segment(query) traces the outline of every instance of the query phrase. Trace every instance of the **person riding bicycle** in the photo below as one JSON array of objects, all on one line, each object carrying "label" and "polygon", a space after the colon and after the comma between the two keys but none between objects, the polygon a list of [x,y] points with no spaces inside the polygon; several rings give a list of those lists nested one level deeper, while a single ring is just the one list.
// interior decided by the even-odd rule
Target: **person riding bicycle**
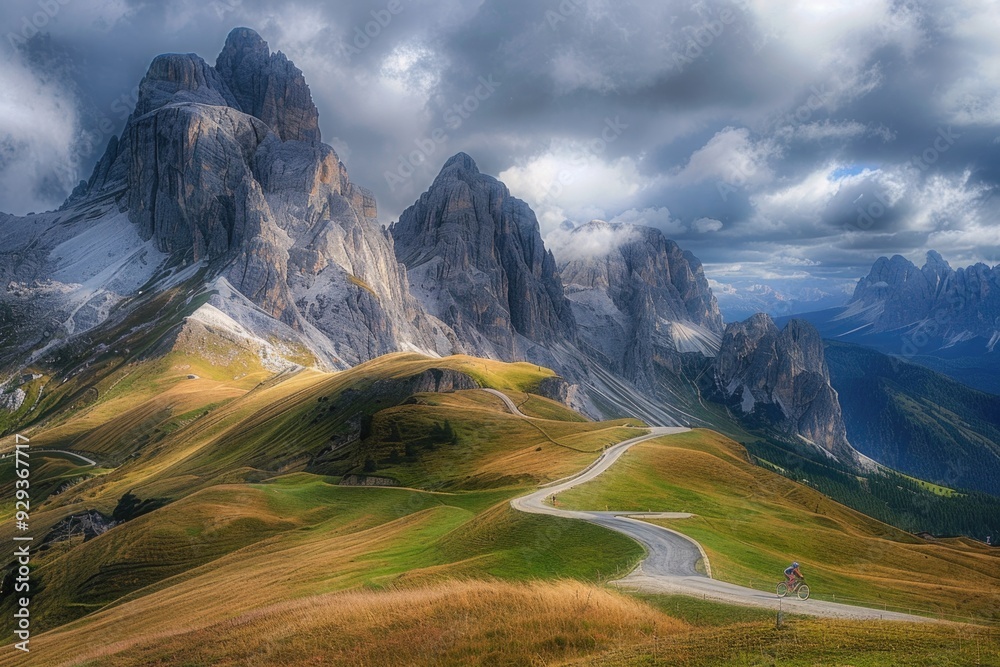
[{"label": "person riding bicycle", "polygon": [[804,577],[799,569],[799,562],[793,562],[789,567],[784,570],[784,573],[786,577],[786,583],[790,586],[794,586],[800,581],[804,580]]}]

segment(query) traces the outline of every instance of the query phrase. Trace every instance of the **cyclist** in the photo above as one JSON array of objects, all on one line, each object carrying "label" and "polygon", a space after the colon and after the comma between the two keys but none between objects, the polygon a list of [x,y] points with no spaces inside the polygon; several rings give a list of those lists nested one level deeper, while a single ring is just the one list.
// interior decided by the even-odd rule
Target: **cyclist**
[{"label": "cyclist", "polygon": [[794,587],[800,581],[804,580],[804,576],[800,572],[798,562],[793,562],[789,567],[784,570],[784,573],[786,577],[786,583],[790,587]]}]

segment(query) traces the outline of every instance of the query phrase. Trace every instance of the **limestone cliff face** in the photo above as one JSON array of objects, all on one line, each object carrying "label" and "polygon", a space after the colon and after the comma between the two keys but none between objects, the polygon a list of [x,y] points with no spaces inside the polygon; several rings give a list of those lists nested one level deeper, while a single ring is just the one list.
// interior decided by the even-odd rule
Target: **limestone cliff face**
[{"label": "limestone cliff face", "polygon": [[67,201],[66,214],[112,199],[133,223],[140,238],[151,242],[174,266],[203,265],[207,283],[222,287],[212,303],[242,323],[253,319],[244,310],[251,307],[292,327],[328,366],[343,368],[401,348],[446,354],[457,348],[452,332],[426,315],[408,292],[404,271],[395,258],[392,239],[378,221],[372,193],[352,183],[335,150],[319,141],[318,114],[301,73],[280,53],[271,54],[266,43],[254,31],[240,27],[230,34],[214,68],[195,54],[169,54],[155,58],[140,85],[137,104],[119,140],[112,140],[89,181]]},{"label": "limestone cliff face", "polygon": [[449,159],[427,192],[403,213],[390,230],[395,242],[397,257],[407,267],[411,289],[430,313],[452,328],[472,351],[508,361],[520,357],[526,341],[549,343],[572,340],[576,326],[551,253],[545,249],[534,213],[524,202],[511,196],[505,184],[480,172],[471,157],[461,153]]},{"label": "limestone cliff face", "polygon": [[802,320],[792,320],[780,332],[767,314],[757,314],[743,322],[728,324],[714,365],[715,381],[718,393],[729,403],[732,411],[754,425],[774,426],[789,437],[801,437],[847,464],[857,462],[857,454],[848,441],[837,395],[831,386],[821,338],[813,326]]},{"label": "limestone cliff face", "polygon": [[[641,226],[609,223],[596,220],[574,229],[565,242],[558,266],[578,325],[580,343],[616,372],[643,386],[653,386],[662,365],[675,372],[680,368],[679,355],[693,352],[711,358],[718,349],[723,329],[722,318],[699,261],[655,229]],[[579,246],[592,249],[584,253],[579,251]]]}]

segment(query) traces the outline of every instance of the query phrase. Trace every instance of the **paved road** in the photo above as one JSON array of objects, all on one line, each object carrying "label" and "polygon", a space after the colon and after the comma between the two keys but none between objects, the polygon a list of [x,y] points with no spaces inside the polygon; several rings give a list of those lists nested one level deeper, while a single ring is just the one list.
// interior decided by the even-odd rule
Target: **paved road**
[{"label": "paved road", "polygon": [[87,457],[77,453],[65,450],[51,450],[39,449],[37,450],[32,450],[31,453],[39,454],[50,453],[56,453],[74,457],[83,461],[90,466],[98,466],[97,462]]},{"label": "paved road", "polygon": [[[622,442],[609,448],[593,463],[578,474],[547,485],[532,493],[512,500],[510,505],[520,511],[583,520],[620,532],[636,540],[646,548],[647,556],[632,573],[613,583],[617,586],[646,592],[682,594],[725,602],[766,608],[794,613],[825,617],[927,622],[934,619],[894,612],[815,600],[803,601],[777,598],[776,594],[711,579],[711,565],[702,547],[692,539],[668,529],[639,520],[639,518],[688,518],[691,514],[664,512],[612,512],[569,510],[558,508],[558,494],[573,487],[594,479],[608,469],[632,446],[650,439],[688,431],[682,427],[653,427],[646,434]],[[501,398],[512,413],[527,418],[506,395],[494,390],[485,390]],[[556,507],[545,502],[554,494],[557,501]],[[699,561],[707,575],[698,571]]]},{"label": "paved road", "polygon": [[528,419],[532,418],[522,413],[509,396],[498,390],[487,388],[480,390],[491,394],[499,398],[503,401],[510,412],[514,415]]}]

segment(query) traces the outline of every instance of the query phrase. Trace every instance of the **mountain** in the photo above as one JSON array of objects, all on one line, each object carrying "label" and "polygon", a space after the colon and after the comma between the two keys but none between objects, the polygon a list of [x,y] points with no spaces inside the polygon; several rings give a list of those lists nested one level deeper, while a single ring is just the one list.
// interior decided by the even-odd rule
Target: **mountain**
[{"label": "mountain", "polygon": [[[696,353],[703,357],[715,356],[723,329],[722,318],[699,261],[656,229],[634,225],[614,224],[596,220],[573,229],[565,240],[560,255],[559,268],[578,328],[581,347],[611,370],[644,387],[655,387],[659,364],[677,372],[680,367],[679,354]],[[581,253],[578,248],[592,249]]]},{"label": "mountain", "polygon": [[[867,276],[859,281],[845,316],[870,323],[870,329],[875,333],[897,330],[921,332],[931,339],[930,344],[944,347],[977,338],[985,340],[985,349],[992,350],[1000,337],[1000,265],[993,268],[981,263],[955,270],[934,250],[928,252],[924,266],[918,269],[912,262],[898,255],[888,259],[884,257],[878,259]],[[915,348],[925,346],[915,338],[908,343]]]},{"label": "mountain", "polygon": [[[140,86],[136,108],[95,169],[57,212],[0,219],[0,497],[24,496],[12,451],[15,432],[30,438],[30,620],[35,664],[258,664],[373,664],[642,662],[662,650],[662,639],[711,648],[711,664],[720,661],[718,617],[732,616],[722,657],[745,658],[742,638],[770,633],[772,613],[711,611],[713,627],[695,628],[705,606],[664,610],[603,590],[644,558],[642,544],[594,524],[517,511],[511,500],[592,466],[607,448],[648,431],[637,418],[592,421],[562,403],[583,404],[590,414],[631,413],[662,423],[683,420],[739,432],[754,450],[703,428],[642,442],[592,482],[558,496],[563,509],[680,509],[694,514],[677,527],[711,546],[715,577],[741,585],[750,578],[765,586],[790,553],[810,561],[810,579],[839,593],[984,623],[996,622],[1000,562],[972,539],[925,540],[845,508],[840,500],[906,528],[984,536],[997,530],[999,500],[920,487],[918,481],[853,466],[816,332],[796,321],[781,331],[765,316],[725,328],[698,261],[654,230],[591,223],[572,237],[613,236],[621,243],[561,260],[545,248],[532,212],[461,153],[446,164],[440,182],[389,231],[381,226],[373,196],[354,183],[334,150],[321,142],[317,112],[302,73],[249,29],[231,32],[214,67],[191,53],[155,58]],[[0,563],[0,629],[28,645],[24,598],[15,592],[28,561],[10,552]],[[978,417],[991,426],[992,402],[964,394],[954,406],[938,395],[930,409],[955,411],[940,427],[949,430]],[[913,663],[948,644],[972,662],[971,641],[946,628]],[[838,623],[837,646],[865,643],[871,627]],[[24,539],[26,528],[4,520],[0,540]],[[809,456],[776,440],[817,444]],[[0,666],[26,663],[11,650]],[[973,455],[986,450],[966,436]],[[506,363],[490,355],[536,361]],[[881,642],[869,662],[885,657]]]},{"label": "mountain", "polygon": [[825,349],[832,383],[839,394],[848,436],[851,442],[860,452],[892,468],[947,487],[977,490],[1000,495],[1000,396],[975,390],[927,368],[857,345],[829,342]]},{"label": "mountain", "polygon": [[749,424],[762,423],[775,426],[788,436],[801,439],[845,463],[858,462],[857,453],[848,441],[837,393],[830,384],[830,377],[819,332],[806,321],[792,320],[780,331],[767,314],[758,314],[742,322],[728,324],[714,366],[715,393],[729,405],[731,410]]},{"label": "mountain", "polygon": [[523,358],[531,344],[573,340],[577,327],[557,272],[553,254],[545,249],[534,213],[526,203],[511,196],[507,187],[495,178],[481,173],[471,157],[461,152],[448,160],[428,190],[390,226],[397,257],[406,266],[411,288],[428,311],[450,326],[479,355],[505,360]]},{"label": "mountain", "polygon": [[188,291],[206,294],[203,318],[292,363],[304,359],[325,368],[345,368],[400,348],[450,354],[454,347],[446,327],[425,314],[408,292],[404,271],[396,261],[392,241],[378,222],[374,196],[353,183],[333,148],[320,142],[317,111],[301,72],[280,53],[273,53],[255,31],[241,27],[231,32],[214,68],[195,54],[168,54],[155,58],[139,86],[136,106],[119,138],[112,138],[88,181],[81,183],[59,211],[22,218],[4,218],[1,227],[0,279],[7,288],[0,310],[19,323],[17,333],[5,330],[4,357],[11,360],[33,349],[49,348],[84,334],[114,313],[137,309],[149,296],[183,283]]},{"label": "mountain", "polygon": [[819,328],[825,338],[864,345],[888,354],[897,355],[938,371],[981,390],[1000,393],[1000,352],[996,345],[1000,340],[1000,265],[991,268],[981,263],[954,270],[936,251],[928,251],[924,266],[919,267],[900,255],[879,258],[866,276],[858,282],[850,302],[844,307],[806,313],[795,316],[808,320]]},{"label": "mountain", "polygon": [[[697,379],[709,373],[723,333],[722,318],[698,260],[654,229],[593,222],[571,232],[571,248],[606,235],[617,239],[586,254],[567,252],[559,262],[543,242],[534,212],[494,177],[481,173],[471,157],[461,152],[448,160],[430,187],[388,230],[380,224],[374,196],[353,182],[335,150],[321,141],[317,112],[302,72],[249,28],[233,29],[213,66],[194,54],[165,54],[154,59],[139,85],[136,105],[119,136],[112,139],[87,182],[82,182],[57,212],[0,219],[0,357],[3,425],[31,416],[41,396],[54,396],[53,377],[66,382],[87,368],[112,373],[141,359],[166,357],[179,346],[198,346],[216,363],[277,371],[304,366],[328,370],[345,369],[392,352],[415,351],[435,356],[463,353],[506,361],[524,360],[556,370],[569,383],[549,382],[545,390],[592,417],[636,415],[655,423],[731,424],[724,407],[705,402]],[[797,421],[780,424],[781,433],[795,433],[808,406],[785,405]],[[819,423],[809,423],[805,436],[817,435]]]}]

